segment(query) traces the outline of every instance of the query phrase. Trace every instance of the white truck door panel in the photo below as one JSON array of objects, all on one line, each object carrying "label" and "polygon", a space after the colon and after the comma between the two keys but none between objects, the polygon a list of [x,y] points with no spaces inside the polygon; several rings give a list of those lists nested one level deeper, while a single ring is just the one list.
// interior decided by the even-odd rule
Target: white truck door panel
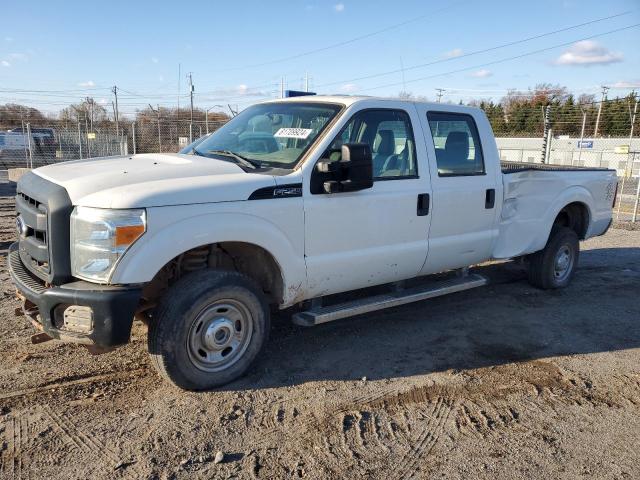
[{"label": "white truck door panel", "polygon": [[482,122],[482,118],[470,115],[468,110],[459,112],[455,106],[445,106],[441,111],[435,111],[426,105],[419,105],[418,110],[423,129],[430,162],[433,195],[428,257],[420,274],[428,274],[481,262],[491,258],[492,249],[497,236],[496,213],[501,207],[502,183],[498,182],[499,162],[496,149],[485,143],[486,135],[491,134],[490,129]]},{"label": "white truck door panel", "polygon": [[[364,108],[345,115],[348,119],[336,130],[340,131],[330,147],[356,140],[371,143],[374,160],[374,174],[386,175],[376,180],[372,188],[355,192],[328,194],[311,192],[308,178],[305,183],[304,196],[305,222],[305,253],[307,269],[309,296],[313,297],[385,283],[416,276],[420,270],[427,255],[430,215],[418,215],[418,196],[424,194],[431,195],[429,175],[424,142],[415,110],[404,105],[396,110],[404,113],[401,117],[409,120],[412,132],[406,135],[394,116],[387,116],[385,111],[394,111],[386,101],[383,108]],[[411,169],[400,161],[406,148],[410,148],[415,145]],[[310,168],[306,175],[313,175]],[[367,121],[359,121],[366,115]]]}]

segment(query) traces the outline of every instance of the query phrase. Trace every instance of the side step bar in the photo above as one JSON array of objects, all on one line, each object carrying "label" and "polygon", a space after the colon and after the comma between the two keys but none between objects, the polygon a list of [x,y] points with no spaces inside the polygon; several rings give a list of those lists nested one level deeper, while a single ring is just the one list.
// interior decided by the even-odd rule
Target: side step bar
[{"label": "side step bar", "polygon": [[294,314],[291,319],[294,324],[302,326],[312,326],[366,313],[424,300],[486,285],[489,281],[484,277],[477,274],[471,274],[464,276],[442,281],[425,286],[421,286],[356,300],[340,304],[312,309]]}]

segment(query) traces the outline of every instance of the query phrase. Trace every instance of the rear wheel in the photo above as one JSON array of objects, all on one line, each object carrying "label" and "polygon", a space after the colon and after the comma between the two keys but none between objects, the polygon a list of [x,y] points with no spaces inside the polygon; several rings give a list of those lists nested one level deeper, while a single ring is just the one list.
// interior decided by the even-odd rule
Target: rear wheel
[{"label": "rear wheel", "polygon": [[159,304],[149,328],[148,341],[149,351],[155,365],[160,374],[181,388],[192,390],[210,389],[227,383],[239,377],[247,371],[266,343],[269,329],[269,311],[264,295],[251,279],[236,272],[209,270],[203,270],[188,275],[171,287]]},{"label": "rear wheel", "polygon": [[565,227],[559,227],[553,229],[547,244],[544,249],[529,256],[529,269],[528,274],[530,283],[535,286],[544,289],[562,288],[567,286],[570,282],[572,278],[579,259],[579,240],[576,233],[572,229]]}]

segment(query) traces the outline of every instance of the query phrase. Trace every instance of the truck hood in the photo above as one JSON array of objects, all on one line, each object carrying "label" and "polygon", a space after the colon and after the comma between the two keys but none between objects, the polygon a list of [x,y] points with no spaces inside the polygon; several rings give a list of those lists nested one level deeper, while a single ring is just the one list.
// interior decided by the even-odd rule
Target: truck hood
[{"label": "truck hood", "polygon": [[267,174],[247,173],[238,166],[230,162],[200,156],[175,154],[141,154],[135,155],[71,161],[38,168],[33,172],[44,178],[65,187],[73,204],[101,208],[137,208],[186,204],[245,200],[257,189],[275,185],[274,177]]}]

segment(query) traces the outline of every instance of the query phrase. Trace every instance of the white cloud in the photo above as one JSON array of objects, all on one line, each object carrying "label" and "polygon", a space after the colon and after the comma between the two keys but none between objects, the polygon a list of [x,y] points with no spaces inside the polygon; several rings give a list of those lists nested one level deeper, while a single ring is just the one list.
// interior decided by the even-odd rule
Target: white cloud
[{"label": "white cloud", "polygon": [[158,79],[160,82],[164,82],[164,77],[163,75],[159,75],[158,78]]},{"label": "white cloud", "polygon": [[159,59],[156,57],[151,57],[151,60],[152,62],[157,64],[158,62],[159,64]]},{"label": "white cloud", "polygon": [[343,12],[345,9],[345,5],[342,3],[337,3],[339,4],[335,4],[334,7],[333,7],[336,12]]},{"label": "white cloud", "polygon": [[342,91],[349,93],[356,91],[358,88],[357,84],[349,83],[348,84],[344,84],[341,88]]},{"label": "white cloud", "polygon": [[11,66],[10,62],[6,61],[7,60],[2,60],[0,63],[3,67],[9,67]]},{"label": "white cloud", "polygon": [[463,54],[463,50],[459,48],[455,48],[455,49],[445,52],[444,55],[445,58],[453,58],[461,56]]},{"label": "white cloud", "polygon": [[632,81],[619,81],[613,84],[612,87],[617,88],[640,88],[640,80],[634,80]]},{"label": "white cloud", "polygon": [[5,42],[12,43],[14,39],[12,37],[8,36],[4,38]]},{"label": "white cloud", "polygon": [[87,81],[78,83],[78,86],[83,87],[94,87],[95,85],[95,83],[93,81],[89,80]]},{"label": "white cloud", "polygon": [[481,69],[472,73],[471,72],[471,76],[477,78],[486,78],[492,76],[493,74],[492,72],[486,69]]},{"label": "white cloud", "polygon": [[583,40],[575,43],[567,50],[560,55],[554,62],[559,65],[578,65],[582,66],[597,65],[604,65],[622,61],[623,57],[622,53],[618,52],[612,52],[597,42],[589,40]]},{"label": "white cloud", "polygon": [[104,98],[100,98],[97,103],[101,105],[106,105],[108,104],[108,100]]}]

